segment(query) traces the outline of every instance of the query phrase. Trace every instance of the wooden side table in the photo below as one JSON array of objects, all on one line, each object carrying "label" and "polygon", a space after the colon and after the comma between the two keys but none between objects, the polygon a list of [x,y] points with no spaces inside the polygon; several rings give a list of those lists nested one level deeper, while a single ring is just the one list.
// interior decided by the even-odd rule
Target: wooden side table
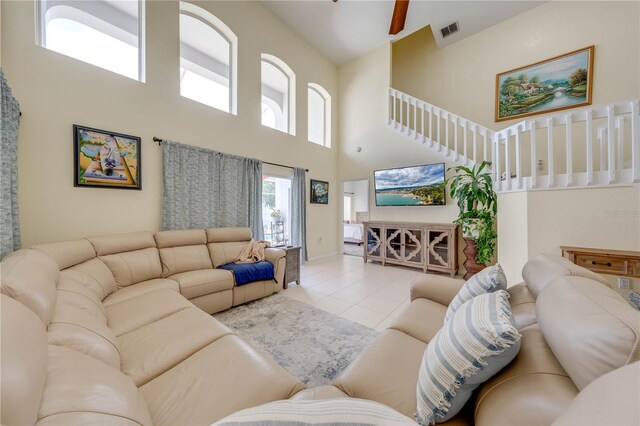
[{"label": "wooden side table", "polygon": [[284,281],[283,288],[287,290],[289,282],[295,281],[297,285],[300,285],[300,253],[301,247],[278,247],[286,252],[286,261],[285,268]]},{"label": "wooden side table", "polygon": [[561,246],[563,256],[578,265],[597,273],[607,274],[635,278],[640,278],[640,252],[634,251],[629,251],[605,249]]}]

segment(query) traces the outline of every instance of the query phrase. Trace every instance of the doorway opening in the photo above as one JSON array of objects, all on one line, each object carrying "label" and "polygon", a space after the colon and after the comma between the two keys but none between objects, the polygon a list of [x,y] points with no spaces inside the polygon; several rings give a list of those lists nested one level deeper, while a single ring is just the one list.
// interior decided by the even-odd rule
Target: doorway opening
[{"label": "doorway opening", "polygon": [[363,222],[369,221],[369,179],[362,180],[346,181],[343,184],[343,253],[349,255],[358,256],[362,257],[364,254],[364,243],[365,239]]}]

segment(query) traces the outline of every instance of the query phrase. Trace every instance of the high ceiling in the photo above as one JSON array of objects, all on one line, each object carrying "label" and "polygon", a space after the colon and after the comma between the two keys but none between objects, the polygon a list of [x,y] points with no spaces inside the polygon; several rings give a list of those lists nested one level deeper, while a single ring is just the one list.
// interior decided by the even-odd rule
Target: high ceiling
[{"label": "high ceiling", "polygon": [[[340,0],[336,2],[329,0],[298,0],[294,1],[262,0],[266,7],[336,64],[341,65],[378,47],[390,40],[396,40],[430,24],[435,31],[436,42],[440,48],[448,45],[543,3],[543,1],[442,1],[410,0],[405,29],[396,36],[389,36],[388,32],[394,4],[393,0]],[[461,31],[444,39],[438,29],[457,21]]]}]

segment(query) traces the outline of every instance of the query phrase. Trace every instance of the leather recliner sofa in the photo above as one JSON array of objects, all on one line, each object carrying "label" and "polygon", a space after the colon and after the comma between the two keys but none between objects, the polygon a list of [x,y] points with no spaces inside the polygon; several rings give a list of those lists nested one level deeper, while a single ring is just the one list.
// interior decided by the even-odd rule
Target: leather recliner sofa
[{"label": "leather recliner sofa", "polygon": [[[523,269],[524,282],[508,288],[512,311],[522,337],[521,351],[508,366],[480,387],[461,413],[444,424],[457,425],[550,425],[561,415],[562,424],[584,424],[589,415],[576,415],[585,411],[585,399],[597,412],[599,402],[593,395],[604,400],[611,394],[620,396],[620,392],[610,387],[589,390],[588,395],[580,399],[580,409],[569,409],[572,403],[592,381],[615,374],[607,383],[618,381],[617,386],[634,391],[617,402],[617,410],[608,410],[605,424],[637,424],[640,420],[640,410],[637,406],[640,390],[640,313],[609,287],[604,278],[557,255],[540,255],[530,260]],[[414,282],[411,289],[411,303],[388,329],[384,330],[331,385],[303,390],[292,398],[301,400],[347,397],[367,399],[383,403],[412,418],[416,410],[416,387],[421,360],[427,346],[443,325],[447,308],[464,281],[432,275]],[[632,363],[631,370],[621,374],[616,373]]]},{"label": "leather recliner sofa", "polygon": [[1,424],[209,424],[237,410],[289,397],[304,388],[303,384],[280,367],[264,353],[245,342],[209,314],[251,300],[268,295],[282,288],[284,269],[284,251],[267,248],[266,258],[274,263],[278,282],[265,281],[234,287],[231,272],[213,268],[235,259],[251,237],[250,230],[241,228],[125,234],[49,244],[17,251],[5,257],[0,265],[2,287]]}]

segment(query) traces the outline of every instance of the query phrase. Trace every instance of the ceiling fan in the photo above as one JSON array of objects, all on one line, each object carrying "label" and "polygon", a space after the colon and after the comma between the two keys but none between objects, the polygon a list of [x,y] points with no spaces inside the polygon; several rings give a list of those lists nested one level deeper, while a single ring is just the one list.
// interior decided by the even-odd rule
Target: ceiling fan
[{"label": "ceiling fan", "polygon": [[[395,35],[402,31],[404,28],[409,4],[409,0],[395,0],[395,4],[390,26],[389,33],[391,35]],[[333,0],[333,2],[337,2],[339,0]]]}]

